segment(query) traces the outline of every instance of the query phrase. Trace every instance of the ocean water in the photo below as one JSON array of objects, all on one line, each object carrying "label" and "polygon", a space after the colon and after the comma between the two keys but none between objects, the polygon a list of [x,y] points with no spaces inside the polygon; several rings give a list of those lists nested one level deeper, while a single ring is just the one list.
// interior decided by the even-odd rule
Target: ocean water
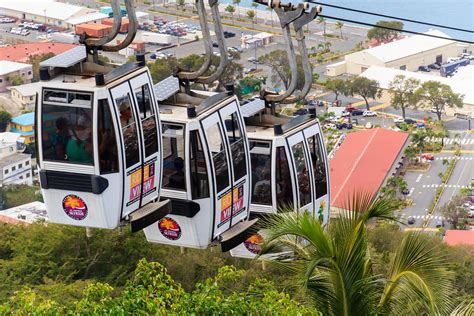
[{"label": "ocean water", "polygon": [[[321,2],[350,8],[399,17],[420,21],[449,26],[474,31],[474,0],[360,0],[356,1],[352,0],[326,0]],[[389,20],[389,19],[327,7],[322,4],[324,15],[343,18],[370,23],[374,23],[380,20]],[[436,28],[452,37],[474,42],[474,33],[461,32],[440,28]],[[404,22],[404,29],[420,32],[425,32],[434,27]],[[252,0],[241,0],[240,6],[247,7],[251,6]],[[282,0],[282,2],[287,2],[298,3],[303,1],[296,1]],[[228,3],[232,3],[232,0],[222,0],[222,2]],[[265,9],[264,6],[259,6],[258,9]]]}]

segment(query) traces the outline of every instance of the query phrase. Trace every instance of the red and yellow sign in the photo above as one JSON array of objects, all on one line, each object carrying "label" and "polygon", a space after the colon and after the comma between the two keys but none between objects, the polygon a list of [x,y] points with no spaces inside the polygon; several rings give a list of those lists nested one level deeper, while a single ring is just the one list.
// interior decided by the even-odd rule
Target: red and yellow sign
[{"label": "red and yellow sign", "polygon": [[75,220],[82,220],[86,217],[88,213],[88,209],[86,204],[79,196],[70,194],[72,195],[68,195],[63,199],[62,204],[64,212],[71,218]]},{"label": "red and yellow sign", "polygon": [[260,253],[262,249],[263,239],[261,235],[257,233],[248,238],[244,243],[244,245],[247,249],[250,252],[254,254],[258,254]]},{"label": "red and yellow sign", "polygon": [[128,203],[135,201],[139,199],[141,194],[144,195],[148,192],[151,192],[155,187],[154,178],[155,180],[155,159],[151,162],[144,166],[143,171],[144,171],[143,178],[143,193],[142,190],[142,170],[141,168],[137,170],[130,175],[130,193],[129,198],[130,202]]},{"label": "red and yellow sign", "polygon": [[232,210],[232,215],[235,215],[241,211],[244,207],[244,186],[242,185],[232,190],[234,191],[229,192],[222,197],[221,202],[221,215],[220,219],[221,223],[227,221],[231,216],[231,208]]},{"label": "red and yellow sign", "polygon": [[181,236],[181,229],[177,222],[173,219],[168,217],[165,217],[159,221],[158,226],[159,229],[162,235],[166,238],[172,240],[178,240]]}]

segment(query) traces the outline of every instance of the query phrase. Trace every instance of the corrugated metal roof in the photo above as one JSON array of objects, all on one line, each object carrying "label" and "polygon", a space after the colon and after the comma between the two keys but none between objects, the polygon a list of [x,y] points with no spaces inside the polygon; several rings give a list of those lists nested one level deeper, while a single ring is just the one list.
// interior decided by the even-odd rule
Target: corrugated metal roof
[{"label": "corrugated metal roof", "polygon": [[[452,40],[441,39],[420,35],[416,35],[409,37],[386,44],[364,50],[364,52],[369,54],[384,62],[388,62],[414,55],[418,53],[438,48],[449,44],[456,43]],[[427,34],[449,38],[449,36],[442,32],[437,30],[430,30],[424,34]]]},{"label": "corrugated metal roof", "polygon": [[15,62],[4,60],[0,60],[0,75],[5,75],[24,69],[33,67],[29,64],[27,64]]},{"label": "corrugated metal roof", "polygon": [[8,0],[0,0],[0,9],[3,8],[7,9],[21,12],[43,17],[45,16],[51,18],[59,20],[65,20],[71,17],[79,12],[85,8],[83,7],[57,2],[50,0],[14,0],[16,1]]},{"label": "corrugated metal roof", "polygon": [[75,25],[103,19],[110,17],[106,14],[98,12],[94,12],[96,13],[92,13],[75,17],[68,19],[66,22],[70,24]]},{"label": "corrugated metal roof", "polygon": [[337,151],[333,159],[330,160],[331,198],[331,205],[339,208],[343,208],[347,206],[348,198],[355,192],[367,192],[374,196],[380,188],[404,146],[408,138],[408,134],[380,128],[376,128],[352,133],[348,134],[341,146]]}]

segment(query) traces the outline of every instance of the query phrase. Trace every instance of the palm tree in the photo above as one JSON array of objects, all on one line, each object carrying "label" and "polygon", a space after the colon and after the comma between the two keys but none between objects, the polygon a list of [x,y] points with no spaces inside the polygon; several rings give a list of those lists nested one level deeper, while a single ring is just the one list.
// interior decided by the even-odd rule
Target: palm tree
[{"label": "palm tree", "polygon": [[225,8],[225,12],[226,11],[231,14],[232,19],[233,23],[234,24],[235,24],[234,20],[234,16],[233,15],[235,11],[235,7],[231,5],[229,5]]},{"label": "palm tree", "polygon": [[326,37],[326,19],[322,17],[319,17],[317,21],[318,24],[323,24],[323,36]]},{"label": "palm tree", "polygon": [[323,44],[326,51],[327,52],[329,51],[331,46],[332,46],[332,43],[330,42],[324,42],[324,44]]},{"label": "palm tree", "polygon": [[[252,2],[251,5],[252,7],[257,8],[259,4],[255,2]],[[257,22],[258,24],[257,10],[254,10],[255,14],[255,19]]]},{"label": "palm tree", "polygon": [[269,6],[266,7],[266,8],[269,12],[270,10],[271,16],[271,24],[272,28],[274,27],[273,16],[273,8]]},{"label": "palm tree", "polygon": [[247,16],[251,21],[252,23],[252,27],[254,27],[255,20],[256,14],[257,13],[253,10],[248,10],[247,12]]},{"label": "palm tree", "polygon": [[381,219],[394,220],[393,211],[394,207],[390,200],[382,197],[374,198],[369,194],[354,194],[346,204],[351,211],[342,211],[341,217],[333,222],[326,231],[320,221],[307,212],[303,213],[287,212],[271,218],[266,221],[265,240],[262,254],[272,254],[272,262],[294,275],[295,285],[304,290],[306,296],[323,315],[436,315],[445,314],[451,307],[450,296],[453,290],[452,283],[453,276],[446,268],[447,264],[438,247],[418,233],[411,233],[404,236],[385,275],[375,274],[372,269],[373,260],[370,256],[366,224],[373,219]]},{"label": "palm tree", "polygon": [[240,18],[240,8],[239,3],[240,5],[241,0],[232,0],[233,4],[236,5],[237,5],[238,18]]},{"label": "palm tree", "polygon": [[335,24],[336,29],[339,29],[340,30],[340,34],[342,40],[343,39],[342,28],[344,24],[342,21],[337,21]]}]

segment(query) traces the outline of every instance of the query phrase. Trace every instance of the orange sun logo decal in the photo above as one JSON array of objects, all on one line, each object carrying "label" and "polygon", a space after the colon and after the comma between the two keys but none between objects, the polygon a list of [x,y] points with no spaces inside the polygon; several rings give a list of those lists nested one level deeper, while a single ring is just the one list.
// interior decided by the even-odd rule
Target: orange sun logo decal
[{"label": "orange sun logo decal", "polygon": [[257,233],[249,237],[244,243],[244,245],[247,249],[249,251],[254,254],[259,254],[262,249],[263,239],[261,235]]},{"label": "orange sun logo decal", "polygon": [[82,220],[86,217],[88,213],[88,209],[86,203],[79,196],[73,195],[68,195],[63,199],[62,203],[63,209],[66,214],[67,215],[71,218],[75,220]]},{"label": "orange sun logo decal", "polygon": [[159,221],[158,226],[159,229],[162,235],[166,238],[172,240],[178,240],[181,236],[181,229],[177,222],[173,219],[168,217],[165,217]]}]

